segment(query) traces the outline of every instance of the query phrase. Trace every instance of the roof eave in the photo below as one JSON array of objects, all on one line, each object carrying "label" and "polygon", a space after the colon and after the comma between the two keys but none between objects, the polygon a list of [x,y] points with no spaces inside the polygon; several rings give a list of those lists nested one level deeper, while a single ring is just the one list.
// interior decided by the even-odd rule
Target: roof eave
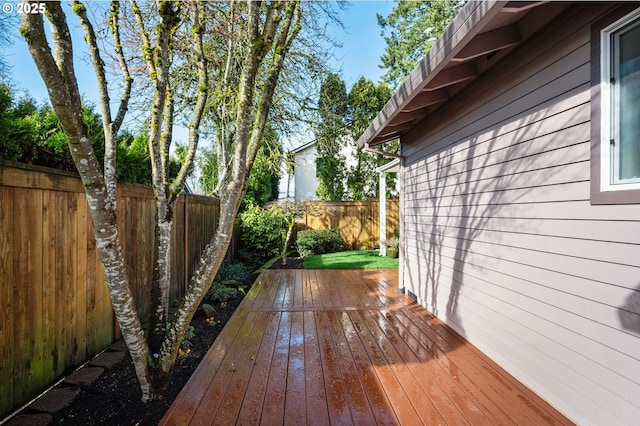
[{"label": "roof eave", "polygon": [[306,143],[296,148],[291,150],[292,153],[297,154],[313,146],[317,143],[317,140],[313,140],[311,141]]},{"label": "roof eave", "polygon": [[394,93],[391,98],[358,140],[358,146],[362,148],[379,144],[390,140],[397,139],[404,128],[401,124],[397,129],[388,128],[392,121],[415,97],[419,95],[424,87],[437,77],[440,73],[473,39],[509,2],[505,1],[473,1],[468,3],[458,14],[454,20],[423,58],[418,65],[409,76]]}]

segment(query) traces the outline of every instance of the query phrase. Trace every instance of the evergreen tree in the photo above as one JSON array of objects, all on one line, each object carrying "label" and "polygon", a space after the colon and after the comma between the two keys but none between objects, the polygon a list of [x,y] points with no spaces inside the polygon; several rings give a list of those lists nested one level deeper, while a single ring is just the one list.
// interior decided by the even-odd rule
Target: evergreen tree
[{"label": "evergreen tree", "polygon": [[464,0],[420,0],[418,1],[399,1],[394,8],[386,18],[377,14],[378,22],[382,29],[381,33],[385,40],[387,45],[381,59],[382,63],[381,68],[387,70],[382,80],[394,87],[398,86],[411,72],[437,39],[442,35],[444,31],[464,4]]},{"label": "evergreen tree", "polygon": [[375,169],[391,160],[378,154],[369,153],[357,148],[357,140],[369,125],[391,96],[391,89],[384,82],[376,86],[372,81],[361,77],[352,88],[348,96],[350,130],[352,143],[356,157],[356,165],[348,171],[346,182],[350,200],[365,200],[369,198],[378,196],[379,179]]},{"label": "evergreen tree", "polygon": [[318,107],[320,118],[316,131],[317,147],[317,169],[318,185],[317,194],[320,199],[333,201],[342,200],[345,193],[345,157],[340,153],[344,146],[345,124],[345,119],[347,111],[347,93],[344,81],[337,74],[329,74],[321,86]]}]

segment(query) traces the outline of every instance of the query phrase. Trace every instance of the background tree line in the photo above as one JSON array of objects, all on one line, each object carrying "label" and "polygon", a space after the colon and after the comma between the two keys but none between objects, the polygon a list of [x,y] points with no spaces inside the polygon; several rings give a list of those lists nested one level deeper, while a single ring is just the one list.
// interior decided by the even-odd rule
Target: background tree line
[{"label": "background tree line", "polygon": [[[345,83],[338,74],[331,73],[323,80],[318,99],[318,119],[314,130],[317,143],[317,175],[319,183],[316,195],[323,200],[361,200],[378,196],[379,179],[375,169],[389,162],[391,158],[362,151],[357,146],[358,139],[390,98],[394,88],[401,84],[444,31],[464,4],[464,0],[423,0],[419,1],[399,1],[386,18],[377,14],[378,23],[386,44],[380,66],[385,72],[378,84],[361,77],[347,94]],[[399,154],[399,141],[391,141],[380,147],[384,151]],[[388,195],[393,195],[395,184],[395,175],[388,175]],[[349,166],[344,152],[351,152],[356,163]]]},{"label": "background tree line", "polygon": [[[52,168],[78,173],[70,153],[66,138],[55,113],[50,105],[37,105],[33,99],[26,95],[16,100],[10,86],[0,83],[0,147],[0,159]],[[116,176],[119,182],[151,185],[151,164],[146,140],[147,135],[144,130],[136,135],[125,129],[117,137],[117,158]],[[105,141],[102,120],[92,105],[85,103],[82,110],[83,121],[91,137],[93,148],[100,163],[104,160]],[[171,175],[176,177],[180,164],[179,154],[184,150],[179,147],[170,160]]]},{"label": "background tree line", "polygon": [[[385,83],[376,84],[362,77],[356,82],[348,94],[344,81],[336,74],[329,74],[322,84],[319,96],[318,107],[319,119],[314,130],[317,142],[317,170],[318,184],[317,195],[320,199],[332,201],[349,200],[362,200],[378,196],[379,179],[375,169],[391,160],[378,154],[371,154],[358,148],[356,141],[391,96],[391,88]],[[391,143],[386,149],[397,150],[397,143]],[[349,165],[348,155],[354,157],[350,160],[356,164]]]}]

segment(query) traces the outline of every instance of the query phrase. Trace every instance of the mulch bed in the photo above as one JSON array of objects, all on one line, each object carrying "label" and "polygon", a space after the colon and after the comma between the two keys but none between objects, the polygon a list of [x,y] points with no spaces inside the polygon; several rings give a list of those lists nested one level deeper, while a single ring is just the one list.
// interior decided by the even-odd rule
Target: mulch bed
[{"label": "mulch bed", "polygon": [[[81,386],[79,394],[69,406],[53,414],[53,424],[68,425],[157,425],[190,377],[197,366],[241,301],[240,297],[229,301],[225,310],[217,306],[216,325],[210,326],[202,312],[198,311],[191,323],[194,327],[195,334],[189,356],[183,363],[177,362],[170,380],[170,391],[165,399],[147,403],[141,403],[141,393],[132,362],[128,352],[123,360],[108,370],[98,379],[91,384]],[[303,259],[295,258],[287,258],[287,265],[282,265],[281,259],[272,265],[270,269],[303,269]]]},{"label": "mulch bed", "polygon": [[282,259],[277,260],[269,269],[304,269],[304,260],[300,257],[288,257],[286,265],[283,266]]},{"label": "mulch bed", "polygon": [[197,312],[191,323],[195,336],[192,340],[191,352],[184,362],[177,361],[170,379],[170,392],[164,400],[141,403],[141,393],[131,358],[127,352],[124,360],[106,372],[97,380],[91,384],[82,386],[80,393],[69,406],[53,415],[53,424],[72,425],[157,425],[191,375],[242,299],[239,297],[229,301],[225,310],[217,306],[216,325],[210,326],[202,312]]}]

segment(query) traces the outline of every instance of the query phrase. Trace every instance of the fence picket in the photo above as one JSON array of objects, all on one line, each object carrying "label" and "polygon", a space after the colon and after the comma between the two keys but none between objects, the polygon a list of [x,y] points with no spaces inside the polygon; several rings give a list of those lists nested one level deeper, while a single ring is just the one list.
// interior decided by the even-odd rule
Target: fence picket
[{"label": "fence picket", "polygon": [[[379,235],[380,231],[379,216],[379,201],[376,197],[365,201],[314,201],[305,203],[307,213],[295,223],[297,231],[308,229],[322,229],[339,228],[343,239],[351,249],[372,249],[379,246]],[[394,229],[399,227],[399,203],[397,199],[386,199],[387,209],[386,239],[392,238]]]},{"label": "fence picket", "polygon": [[[111,306],[108,290],[93,234],[93,226],[80,179],[64,172],[31,166],[0,162],[0,360],[0,419],[35,396],[80,363],[99,352],[120,336]],[[153,243],[154,209],[151,189],[135,185],[120,185],[118,189],[118,226],[130,279],[142,319],[148,315]],[[188,195],[181,197],[174,218],[171,295],[174,301],[184,294],[187,279],[205,246],[214,232],[219,205],[217,199]]]}]

